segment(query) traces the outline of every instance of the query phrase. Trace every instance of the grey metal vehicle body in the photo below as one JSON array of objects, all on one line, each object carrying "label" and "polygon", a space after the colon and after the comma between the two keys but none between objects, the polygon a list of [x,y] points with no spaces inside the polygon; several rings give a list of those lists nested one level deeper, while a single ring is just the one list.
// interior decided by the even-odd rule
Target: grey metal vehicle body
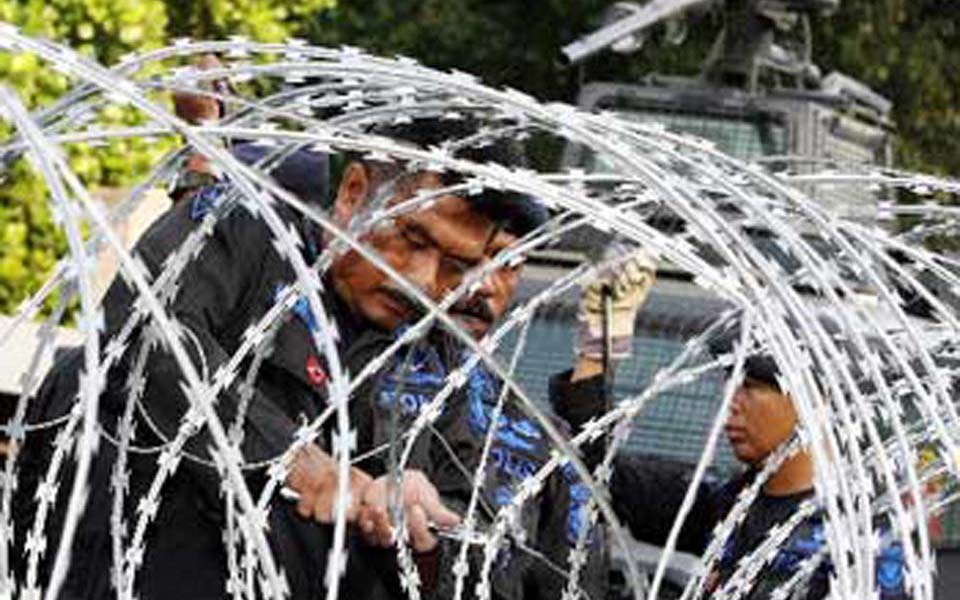
[{"label": "grey metal vehicle body", "polygon": [[[587,110],[612,112],[624,119],[641,122],[659,123],[672,132],[696,135],[714,143],[719,150],[744,161],[763,160],[776,168],[778,158],[801,158],[812,162],[796,166],[797,172],[822,168],[822,162],[850,163],[889,166],[892,160],[893,126],[890,120],[891,103],[848,77],[835,72],[825,78],[822,90],[776,90],[760,93],[716,86],[699,79],[651,75],[641,84],[594,82],[586,84],[579,94],[577,105]],[[834,189],[808,187],[802,190],[818,200],[832,213],[862,221],[872,221],[877,215],[877,196],[869,190],[846,187]],[[602,171],[610,166],[596,164],[579,147],[566,148],[563,164],[591,171]]]}]

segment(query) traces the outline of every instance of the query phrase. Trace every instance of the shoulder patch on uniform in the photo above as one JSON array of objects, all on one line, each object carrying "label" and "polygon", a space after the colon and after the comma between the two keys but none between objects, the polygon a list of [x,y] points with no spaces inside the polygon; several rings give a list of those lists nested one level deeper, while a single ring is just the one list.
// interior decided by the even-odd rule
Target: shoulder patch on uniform
[{"label": "shoulder patch on uniform", "polygon": [[321,365],[320,361],[314,355],[308,355],[306,363],[306,374],[309,382],[315,386],[321,386],[326,383],[328,378],[326,373]]},{"label": "shoulder patch on uniform", "polygon": [[218,205],[220,200],[227,188],[226,184],[222,183],[218,183],[201,188],[192,196],[191,203],[190,218],[194,221],[198,221],[205,217],[208,213]]},{"label": "shoulder patch on uniform", "polygon": [[[291,309],[294,314],[300,319],[310,332],[315,332],[319,329],[318,322],[308,303],[308,299],[304,296],[300,295],[294,303]],[[288,288],[287,285],[278,283],[274,287],[272,296],[272,300],[274,304],[280,301],[281,298]]]}]

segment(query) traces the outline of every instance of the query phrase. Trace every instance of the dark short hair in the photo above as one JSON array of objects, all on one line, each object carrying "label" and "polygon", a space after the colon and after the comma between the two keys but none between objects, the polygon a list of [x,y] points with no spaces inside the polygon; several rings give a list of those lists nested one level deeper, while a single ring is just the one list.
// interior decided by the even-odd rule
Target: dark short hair
[{"label": "dark short hair", "polygon": [[[524,235],[545,223],[549,217],[546,207],[534,197],[514,191],[485,189],[480,194],[468,194],[465,198],[477,212],[486,216],[506,231],[518,236]],[[400,123],[381,124],[372,127],[368,132],[410,144],[421,149],[430,149],[473,136],[480,132],[483,123],[477,117],[461,116],[455,119],[433,117],[413,119]],[[455,157],[479,163],[494,163],[513,168],[523,168],[527,166],[526,154],[522,144],[515,139],[502,137],[488,138],[477,144],[466,144],[454,152]],[[372,162],[361,155],[349,155],[350,159],[365,164],[377,178],[383,179],[397,173],[403,166],[396,163]],[[461,173],[446,171],[439,174],[442,185],[454,185],[465,179]]]}]

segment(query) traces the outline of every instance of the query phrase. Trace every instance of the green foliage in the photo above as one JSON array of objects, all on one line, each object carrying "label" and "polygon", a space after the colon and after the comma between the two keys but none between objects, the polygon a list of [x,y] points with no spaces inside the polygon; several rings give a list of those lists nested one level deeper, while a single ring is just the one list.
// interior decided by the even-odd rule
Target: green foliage
[{"label": "green foliage", "polygon": [[853,74],[894,102],[894,115],[898,130],[898,163],[906,167],[927,171],[933,170],[960,175],[960,22],[957,17],[957,3],[934,0],[844,0],[839,11],[833,18],[819,21],[815,32],[817,45],[816,59],[823,65]]},{"label": "green foliage", "polygon": [[576,92],[578,70],[561,65],[560,47],[589,29],[589,24],[609,2],[602,0],[553,0],[530,3],[501,0],[340,0],[335,8],[322,12],[311,24],[308,35],[311,42],[323,45],[347,44],[364,48],[373,53],[414,57],[429,66],[441,69],[456,69],[479,75],[486,83],[497,86],[511,86],[545,99],[568,99]]},{"label": "green foliage", "polygon": [[[163,47],[173,37],[187,36],[208,39],[242,33],[261,41],[279,41],[300,32],[310,13],[332,6],[335,0],[305,0],[294,4],[278,0],[211,0],[169,3],[159,0],[0,0],[0,20],[18,25],[26,34],[60,41],[108,66],[127,53]],[[58,257],[67,250],[61,233],[49,216],[47,188],[34,170],[22,159],[0,180],[0,312],[8,313],[42,284]],[[171,146],[170,141],[112,140],[105,146],[95,148],[82,143],[67,147],[71,167],[91,190],[101,186],[124,186],[139,181]],[[65,93],[71,84],[67,77],[48,68],[34,55],[0,53],[0,80],[14,89],[30,109],[48,105]],[[125,127],[143,123],[142,116],[133,109],[110,105],[101,111],[97,120],[102,126]],[[0,139],[5,139],[12,129],[0,122]],[[159,96],[158,101],[170,100]]]},{"label": "green foliage", "polygon": [[43,183],[24,161],[19,161],[13,168],[8,181],[0,187],[0,306],[7,313],[24,299],[26,291],[38,289],[46,279],[57,258],[65,253],[66,245],[63,235],[53,222],[45,200],[45,191]]},{"label": "green foliage", "polygon": [[688,42],[678,47],[670,46],[663,52],[646,50],[629,57],[606,52],[582,66],[569,67],[562,63],[561,47],[596,28],[601,13],[613,0],[552,0],[531,4],[511,0],[340,0],[334,8],[321,12],[311,24],[308,35],[311,42],[323,45],[348,44],[386,55],[397,54],[414,57],[429,66],[442,69],[456,69],[476,74],[490,85],[514,87],[542,99],[573,101],[582,80],[636,81],[649,72],[694,73],[719,28],[719,20],[709,16],[699,21]]},{"label": "green foliage", "polygon": [[289,37],[301,34],[309,17],[320,10],[334,6],[336,0],[301,0],[294,2],[279,0],[205,0],[173,3],[168,6],[171,20],[171,33],[202,39],[224,38],[235,35],[246,35],[261,42],[280,42]]},{"label": "green foliage", "polygon": [[[25,33],[63,41],[79,51],[108,64],[131,50],[161,47],[164,41],[166,20],[164,4],[159,0],[0,0],[0,19],[18,25]],[[50,217],[47,189],[40,177],[24,160],[19,160],[0,184],[0,312],[10,312],[29,294],[41,285],[58,258],[67,250],[62,234]],[[164,149],[141,141],[116,141],[103,148],[75,145],[67,149],[71,167],[87,185],[121,185],[136,180]],[[26,54],[0,54],[0,79],[8,83],[28,107],[34,108],[51,103],[69,88],[67,77],[50,69],[35,56]],[[141,120],[133,110],[112,106],[103,111],[99,120],[106,125],[133,125]],[[3,138],[11,132],[8,125],[0,129]]]}]

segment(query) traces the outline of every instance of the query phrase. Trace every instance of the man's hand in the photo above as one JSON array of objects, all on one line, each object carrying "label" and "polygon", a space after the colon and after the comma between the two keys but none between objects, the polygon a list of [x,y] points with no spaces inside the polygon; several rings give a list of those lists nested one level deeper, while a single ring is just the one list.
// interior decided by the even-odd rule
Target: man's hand
[{"label": "man's hand", "polygon": [[[337,462],[314,444],[308,444],[297,455],[285,484],[297,493],[297,512],[305,519],[313,519],[321,523],[333,523],[334,503],[337,496]],[[365,490],[373,479],[358,468],[350,468],[349,495],[350,504],[347,509],[346,519],[351,522],[355,520],[359,511],[360,501]]]},{"label": "man's hand", "polygon": [[[191,154],[180,170],[172,184],[170,195],[175,203],[191,195],[199,189],[214,184],[219,180],[218,171],[208,158],[199,154]],[[174,95],[175,115],[193,125],[215,124],[223,117],[224,105],[219,98],[207,94],[182,91],[176,91]],[[212,81],[206,81],[196,84],[199,90],[223,95],[232,93],[229,83],[225,78]],[[201,71],[222,68],[222,64],[213,54],[202,55],[195,63],[195,67]]]},{"label": "man's hand", "polygon": [[583,359],[601,360],[604,346],[603,323],[605,309],[604,292],[610,295],[612,309],[608,326],[611,339],[611,359],[627,358],[631,352],[636,315],[646,299],[655,279],[656,265],[652,257],[641,249],[635,249],[607,269],[584,290],[578,312],[579,330],[577,342],[577,354]]},{"label": "man's hand", "polygon": [[[429,552],[437,546],[437,540],[430,530],[431,523],[441,528],[451,528],[460,523],[460,517],[442,504],[437,490],[424,474],[417,470],[408,470],[403,473],[398,496],[403,509],[412,548],[417,553]],[[366,487],[358,520],[359,527],[364,539],[368,544],[379,547],[388,547],[394,543],[394,529],[391,522],[388,505],[394,490],[395,479],[388,474],[375,480]]]}]

